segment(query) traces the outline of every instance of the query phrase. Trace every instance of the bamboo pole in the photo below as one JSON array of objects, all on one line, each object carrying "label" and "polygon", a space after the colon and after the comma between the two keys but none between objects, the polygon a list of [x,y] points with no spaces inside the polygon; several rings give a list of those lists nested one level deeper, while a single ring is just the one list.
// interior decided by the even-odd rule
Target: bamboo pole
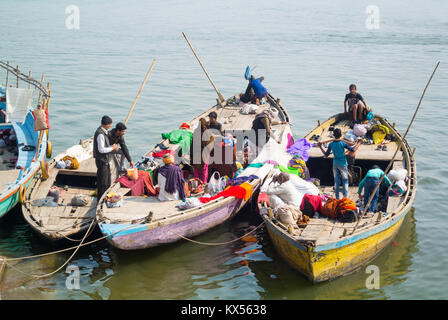
[{"label": "bamboo pole", "polygon": [[202,68],[208,79],[212,85],[218,96],[219,102],[222,103],[225,101],[225,100],[220,92],[215,85],[207,71],[192,46],[189,40],[184,32],[182,32],[182,34],[187,42],[192,51],[199,63]]},{"label": "bamboo pole", "polygon": [[126,125],[130,117],[137,102],[143,89],[156,62],[156,59],[154,59],[146,75],[138,93],[129,111],[125,121],[124,124]]},{"label": "bamboo pole", "polygon": [[51,83],[47,82],[47,91],[49,95],[47,98],[45,109],[48,111],[49,111],[50,99],[50,94],[51,96],[50,91],[51,91],[50,88],[50,84]]},{"label": "bamboo pole", "polygon": [[[380,179],[375,188],[371,194],[368,202],[365,206],[364,211],[360,218],[358,220],[354,228],[353,229],[352,234],[355,232],[361,220],[366,214],[371,203],[387,172],[389,171],[400,148],[398,146],[395,152],[386,169]],[[439,65],[441,61],[438,61],[423,91],[416,109],[410,122],[405,133],[402,137],[403,141],[406,137],[415,119],[426,91]]]},{"label": "bamboo pole", "polygon": [[[42,91],[39,91],[38,102],[39,105],[41,100],[42,95]],[[41,79],[41,84],[43,83],[44,79],[45,75],[44,77],[44,74],[42,74]]]}]

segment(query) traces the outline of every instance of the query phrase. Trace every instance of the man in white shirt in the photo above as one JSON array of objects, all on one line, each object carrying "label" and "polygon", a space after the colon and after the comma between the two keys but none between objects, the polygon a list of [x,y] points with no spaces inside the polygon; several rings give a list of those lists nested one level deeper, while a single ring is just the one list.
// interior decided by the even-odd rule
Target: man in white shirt
[{"label": "man in white shirt", "polygon": [[114,144],[110,146],[108,131],[112,124],[112,119],[106,115],[102,116],[101,125],[96,131],[94,135],[93,144],[93,153],[95,161],[97,168],[97,197],[99,200],[104,193],[111,185],[110,160],[110,156],[111,152],[118,150],[118,145]]}]

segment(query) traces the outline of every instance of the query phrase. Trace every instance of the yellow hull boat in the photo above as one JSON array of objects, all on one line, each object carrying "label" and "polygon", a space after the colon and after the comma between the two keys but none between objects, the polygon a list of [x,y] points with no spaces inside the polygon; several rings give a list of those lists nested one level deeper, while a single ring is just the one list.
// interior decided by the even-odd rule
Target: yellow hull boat
[{"label": "yellow hull boat", "polygon": [[[384,199],[380,211],[368,214],[362,218],[357,227],[355,222],[340,222],[336,220],[317,218],[312,218],[305,228],[286,226],[273,217],[272,210],[265,204],[259,203],[260,213],[265,222],[268,233],[276,250],[283,259],[291,266],[307,277],[311,282],[316,283],[347,275],[360,269],[380,254],[383,249],[389,245],[399,231],[403,221],[413,202],[417,187],[416,167],[412,151],[407,143],[396,129],[384,118],[378,116],[374,117],[383,125],[387,127],[394,138],[387,145],[387,150],[377,150],[376,145],[362,144],[357,153],[355,164],[361,167],[365,174],[372,164],[379,164],[383,171],[392,158],[396,148],[400,148],[391,169],[405,168],[408,172],[407,191],[400,197],[389,197]],[[321,181],[321,192],[334,195],[330,173],[332,162],[329,158],[324,158],[318,147],[309,150],[310,158],[307,163],[312,177],[318,177]],[[343,133],[349,131],[349,121],[344,120],[343,114],[338,114],[318,126],[304,137],[312,143],[311,137],[319,136],[321,141],[331,138],[331,128],[340,127]],[[354,185],[349,187],[349,198],[356,200],[358,187]],[[324,174],[330,178],[325,179]]]}]

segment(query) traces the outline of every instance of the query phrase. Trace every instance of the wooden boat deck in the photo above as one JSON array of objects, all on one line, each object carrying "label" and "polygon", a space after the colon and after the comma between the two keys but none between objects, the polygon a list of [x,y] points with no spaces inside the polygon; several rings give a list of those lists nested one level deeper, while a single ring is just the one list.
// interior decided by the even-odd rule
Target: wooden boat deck
[{"label": "wooden boat deck", "polygon": [[[107,192],[113,192],[123,195],[123,206],[118,208],[108,208],[102,200],[99,206],[97,218],[101,221],[105,221],[111,223],[131,223],[137,221],[142,221],[148,217],[151,210],[152,214],[152,221],[156,221],[160,219],[164,219],[182,214],[186,217],[190,212],[199,212],[204,208],[208,208],[211,203],[187,210],[182,211],[174,206],[182,202],[180,201],[159,201],[157,197],[134,197],[126,194],[129,190],[125,188],[121,188],[119,184],[115,182]],[[240,113],[241,106],[235,105],[227,105],[223,107],[216,105],[187,122],[191,127],[191,132],[197,126],[201,117],[205,117],[208,121],[208,114],[213,111],[217,112],[218,116],[218,120],[222,125],[223,131],[232,131],[251,130],[252,126],[252,122],[256,114],[245,115]],[[181,147],[176,144],[172,144],[166,139],[161,142],[170,149],[176,151],[176,163],[180,162],[177,156],[177,151]],[[276,125],[272,127],[273,134],[281,134],[286,125]],[[271,104],[267,103],[257,109],[257,114],[271,107]],[[290,119],[284,119],[282,113],[279,112],[274,121],[285,121]],[[144,156],[151,156],[153,152],[162,151],[157,147],[147,152]],[[252,168],[247,173],[251,172],[257,174],[257,168]],[[217,201],[229,201],[222,198],[213,202],[213,204]],[[254,181],[253,185],[259,184],[259,181]],[[240,158],[236,160],[242,161]]]},{"label": "wooden boat deck", "polygon": [[[386,160],[390,160],[393,156],[395,152],[400,146],[396,142],[390,141],[385,144],[387,147],[387,151],[380,150],[376,150],[379,145],[371,144],[372,145],[365,144],[361,145],[356,155],[356,159],[361,160],[377,160],[381,161]],[[322,136],[321,142],[333,138],[332,132],[328,130],[331,125],[324,125],[320,128],[315,129],[312,133],[307,136],[309,141],[312,143],[318,142],[310,139],[314,134]],[[348,120],[344,120],[333,124],[335,128],[340,128],[342,132],[342,137],[347,132],[351,130],[349,126],[350,122]],[[322,153],[319,147],[314,147],[309,150],[310,157],[322,157]],[[403,155],[400,151],[396,156],[395,160],[403,160]],[[333,159],[333,153],[328,157]]]},{"label": "wooden boat deck", "polygon": [[[392,169],[408,169],[408,174],[410,178],[408,182],[408,191],[405,196],[388,198],[385,212],[381,211],[374,213],[370,213],[366,214],[357,227],[355,234],[361,233],[376,226],[384,224],[396,218],[397,212],[401,212],[405,206],[409,206],[409,204],[413,198],[412,190],[415,186],[415,163],[411,163],[409,146],[402,141],[398,132],[385,120],[380,118],[381,122],[389,127],[389,128],[399,140],[398,142],[388,142],[388,151],[379,151],[375,150],[378,145],[361,145],[356,156],[356,160],[391,161],[396,147],[401,148],[396,157],[393,164]],[[310,219],[309,224],[305,228],[301,228],[294,226],[292,235],[287,232],[288,228],[277,221],[277,223],[289,237],[295,241],[305,244],[311,244],[315,246],[326,244],[337,241],[352,234],[355,226],[357,222],[344,223],[324,217],[317,217]],[[316,134],[322,136],[321,142],[330,138],[328,128],[336,122],[332,119],[317,127],[305,136],[312,144],[317,141],[310,141],[309,138]],[[358,193],[358,186],[349,186],[348,198],[356,202],[359,198]],[[323,158],[323,154],[318,147],[314,147],[309,152],[310,158]],[[320,186],[321,193],[329,194],[331,197],[335,197],[334,186]],[[335,127],[340,127],[343,133],[350,130],[348,121],[344,121],[337,122]],[[262,214],[267,212],[267,208],[261,208]]]},{"label": "wooden boat deck", "polygon": [[[96,175],[96,167],[94,159],[92,156],[92,139],[90,138],[56,156],[49,164],[50,173],[48,179],[43,180],[40,175],[31,184],[27,193],[27,201],[23,204],[22,209],[25,218],[30,224],[32,228],[50,240],[58,240],[64,238],[70,237],[86,229],[95,217],[97,202],[96,196],[89,196],[95,191],[96,187],[94,183],[81,186],[76,184],[76,179],[94,179]],[[60,193],[57,207],[43,206],[37,206],[35,202],[46,198],[49,191],[54,185],[62,188],[66,186],[67,190]],[[83,160],[79,162],[79,168],[75,170],[67,169],[57,169],[55,166],[57,161],[66,155],[71,155]],[[71,201],[74,196],[82,194],[87,196],[88,202],[86,206],[72,206]],[[63,183],[57,182],[57,178],[67,176]],[[112,171],[116,167],[112,165]]]},{"label": "wooden boat deck", "polygon": [[12,184],[16,182],[16,181],[19,176],[20,170],[16,169],[8,170],[1,170],[0,173],[0,190],[2,190],[7,187],[8,184],[12,183]]}]

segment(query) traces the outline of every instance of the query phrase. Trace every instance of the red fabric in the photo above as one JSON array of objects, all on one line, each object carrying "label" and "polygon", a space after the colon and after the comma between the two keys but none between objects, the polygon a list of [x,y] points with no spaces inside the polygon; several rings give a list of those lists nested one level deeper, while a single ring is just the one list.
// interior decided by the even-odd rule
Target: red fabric
[{"label": "red fabric", "polygon": [[155,158],[161,158],[166,154],[168,153],[174,156],[174,151],[172,150],[165,150],[157,152],[154,153],[153,151],[152,156]]},{"label": "red fabric", "polygon": [[212,197],[200,197],[199,199],[201,203],[207,203],[218,198],[223,197],[229,197],[233,196],[239,199],[243,199],[244,198],[247,190],[239,186],[232,186]]},{"label": "red fabric", "polygon": [[318,195],[305,194],[303,198],[300,206],[300,210],[302,211],[304,210],[305,202],[306,201],[308,201],[312,206],[314,210],[314,212],[319,212],[320,214],[322,207],[322,198]]},{"label": "red fabric", "polygon": [[140,178],[136,180],[131,180],[126,176],[128,175],[124,175],[122,176],[115,181],[119,182],[122,187],[125,187],[131,189],[131,195],[134,196],[140,196],[144,194],[145,192],[145,186],[144,182],[142,178]]},{"label": "red fabric", "polygon": [[149,172],[141,170],[138,171],[139,179],[143,179],[146,189],[146,194],[151,196],[155,196],[157,193],[154,187],[151,176],[150,172]]},{"label": "red fabric", "polygon": [[261,192],[260,191],[258,198],[257,203],[259,203],[263,201],[264,202],[269,206],[269,195],[267,193]]},{"label": "red fabric", "polygon": [[139,176],[137,180],[131,180],[125,175],[122,176],[115,181],[119,182],[121,186],[131,189],[131,196],[140,196],[146,194],[152,196],[156,195],[156,191],[153,185],[150,173],[148,172],[139,170],[138,173]]}]

